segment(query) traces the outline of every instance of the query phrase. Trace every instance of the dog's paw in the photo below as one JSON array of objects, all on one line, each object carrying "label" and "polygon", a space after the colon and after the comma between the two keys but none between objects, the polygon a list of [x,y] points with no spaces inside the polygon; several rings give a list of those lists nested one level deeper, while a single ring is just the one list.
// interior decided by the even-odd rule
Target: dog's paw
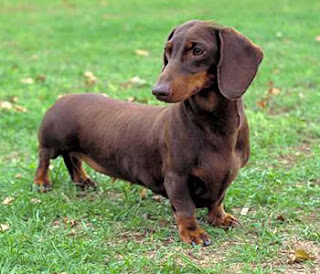
[{"label": "dog's paw", "polygon": [[78,182],[74,182],[74,183],[79,189],[84,190],[85,190],[91,187],[91,188],[95,189],[99,186],[98,185],[96,182],[89,178],[84,178],[82,179]]},{"label": "dog's paw", "polygon": [[213,219],[210,223],[213,227],[214,226],[225,228],[236,227],[241,226],[241,223],[232,215],[228,213],[226,213],[221,216],[219,216],[219,215],[214,218]]},{"label": "dog's paw", "polygon": [[211,244],[211,240],[210,240],[208,235],[204,230],[199,227],[195,228],[197,229],[180,228],[180,237],[182,241],[192,245],[192,246],[199,245],[207,246]]},{"label": "dog's paw", "polygon": [[35,180],[32,186],[32,189],[37,192],[41,193],[45,193],[52,190],[52,186],[50,182],[49,181]]},{"label": "dog's paw", "polygon": [[207,246],[211,244],[211,242],[208,235],[205,231],[205,230],[201,229],[196,220],[195,216],[187,217],[180,213],[180,217],[178,214],[175,215],[177,222],[179,230],[180,237],[183,242],[190,244],[192,244],[192,246],[199,245]]}]

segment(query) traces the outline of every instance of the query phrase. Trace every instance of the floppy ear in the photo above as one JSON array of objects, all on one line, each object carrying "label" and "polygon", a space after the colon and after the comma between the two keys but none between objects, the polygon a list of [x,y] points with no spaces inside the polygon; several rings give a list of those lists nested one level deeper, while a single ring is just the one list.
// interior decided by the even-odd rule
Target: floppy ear
[{"label": "floppy ear", "polygon": [[220,59],[217,68],[218,87],[223,96],[229,99],[236,99],[241,97],[245,92],[253,80],[257,72],[259,66],[263,58],[263,53],[260,48],[254,45],[250,40],[240,33],[230,28],[223,28],[218,30],[220,41]]},{"label": "floppy ear", "polygon": [[[164,49],[163,56],[163,66],[162,70],[164,69],[168,62],[168,60],[167,60],[165,51]],[[174,29],[172,29],[168,36],[167,40],[165,41],[167,42],[172,38],[176,29],[175,27]]]}]

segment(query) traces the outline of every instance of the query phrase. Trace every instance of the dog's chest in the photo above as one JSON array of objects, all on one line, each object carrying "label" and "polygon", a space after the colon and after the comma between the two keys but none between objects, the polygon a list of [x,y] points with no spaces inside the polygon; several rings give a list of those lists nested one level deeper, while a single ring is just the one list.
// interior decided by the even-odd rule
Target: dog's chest
[{"label": "dog's chest", "polygon": [[227,188],[235,178],[240,168],[240,155],[234,150],[222,152],[207,152],[203,154],[199,160],[197,167],[193,168],[188,184],[190,189],[191,195],[197,207],[203,207],[210,206],[221,198]]}]

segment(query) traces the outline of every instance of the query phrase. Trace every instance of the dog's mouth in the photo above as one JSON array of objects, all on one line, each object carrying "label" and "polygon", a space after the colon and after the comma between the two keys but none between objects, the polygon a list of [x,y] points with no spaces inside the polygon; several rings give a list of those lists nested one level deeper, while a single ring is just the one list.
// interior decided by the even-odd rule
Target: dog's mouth
[{"label": "dog's mouth", "polygon": [[157,100],[165,102],[170,102],[170,96],[162,95],[157,95],[155,96]]}]

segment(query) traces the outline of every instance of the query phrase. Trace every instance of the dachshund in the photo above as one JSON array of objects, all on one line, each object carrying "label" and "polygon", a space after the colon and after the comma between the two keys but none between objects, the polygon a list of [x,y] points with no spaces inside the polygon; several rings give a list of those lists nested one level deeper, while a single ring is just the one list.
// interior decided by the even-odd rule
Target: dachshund
[{"label": "dachshund", "polygon": [[168,36],[163,55],[163,68],[157,81],[152,90],[152,94],[159,100],[171,104],[167,107],[138,104],[108,98],[105,96],[91,93],[66,95],[59,99],[46,113],[39,131],[39,162],[34,181],[38,189],[43,192],[52,188],[48,172],[50,160],[62,155],[73,182],[81,188],[96,187],[97,183],[89,178],[82,166],[82,161],[101,173],[147,187],[156,193],[167,197],[170,201],[178,227],[181,240],[186,243],[207,245],[211,243],[209,236],[197,223],[195,212],[196,208],[208,208],[208,221],[212,226],[233,227],[240,224],[235,217],[224,211],[223,202],[227,188],[235,178],[240,168],[247,163],[250,151],[249,142],[249,130],[242,100],[242,96],[253,81],[263,57],[263,51],[237,30],[208,21],[193,20],[185,23],[173,29]]}]

